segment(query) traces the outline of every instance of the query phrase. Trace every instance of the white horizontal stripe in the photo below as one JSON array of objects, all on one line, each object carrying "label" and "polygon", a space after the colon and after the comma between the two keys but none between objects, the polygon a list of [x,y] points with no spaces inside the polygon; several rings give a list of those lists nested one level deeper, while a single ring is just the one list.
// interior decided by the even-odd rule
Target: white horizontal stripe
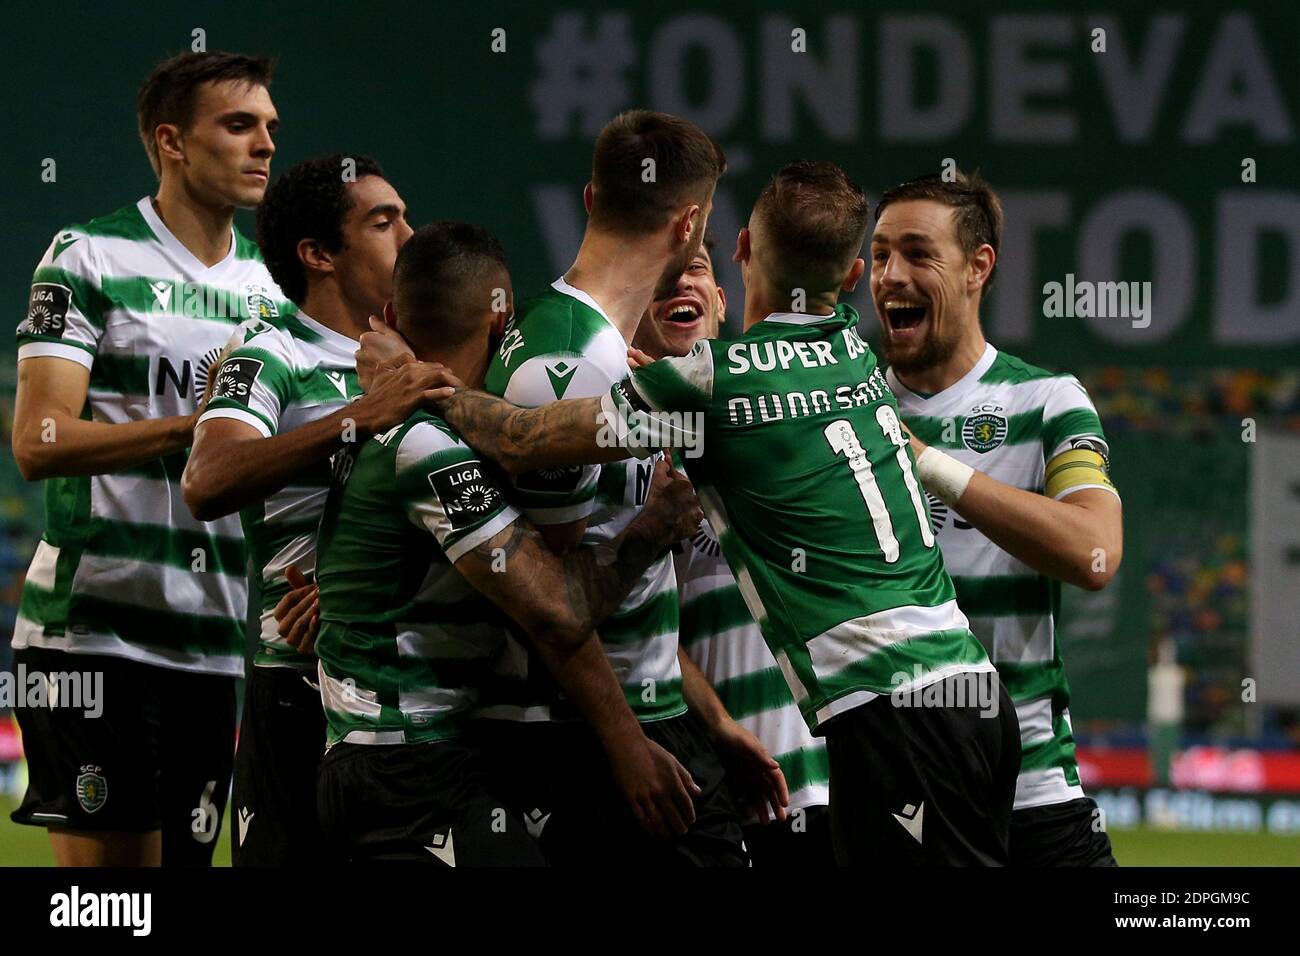
[{"label": "white horizontal stripe", "polygon": [[337,680],[328,674],[323,661],[318,664],[319,683],[324,709],[328,711],[378,720],[381,713],[381,708],[374,690],[362,687],[349,679],[349,683],[345,684],[343,680]]},{"label": "white horizontal stripe", "polygon": [[218,408],[205,411],[199,420],[198,425],[213,419],[230,419],[246,424],[255,429],[264,438],[272,438],[272,431],[261,418],[251,412],[240,409],[230,408]]},{"label": "white horizontal stripe", "polygon": [[173,670],[229,676],[242,676],[244,672],[242,655],[208,655],[143,647],[127,643],[115,635],[95,632],[73,635],[47,636],[40,625],[19,615],[17,619],[12,646],[16,649],[32,647],[82,654],[116,657]]},{"label": "white horizontal stripe", "polygon": [[517,520],[520,514],[507,504],[499,514],[478,528],[464,536],[448,547],[444,545],[444,551],[449,562],[453,564],[467,552],[484,543]]},{"label": "white horizontal stripe", "polygon": [[290,565],[295,565],[305,576],[314,573],[316,565],[316,535],[298,535],[268,561],[262,573],[263,581],[269,583],[278,581]]},{"label": "white horizontal stripe", "polygon": [[1015,706],[1020,728],[1020,738],[1023,746],[1050,740],[1054,737],[1052,722],[1052,701],[1050,696],[1023,702],[1016,702]]},{"label": "white horizontal stripe", "polygon": [[195,519],[184,502],[179,487],[165,480],[118,474],[106,474],[91,477],[91,515],[134,524],[149,524],[177,530],[196,531],[242,541],[243,535],[239,515],[235,513],[210,522],[202,522]]},{"label": "white horizontal stripe", "polygon": [[478,708],[473,711],[471,716],[477,719],[490,719],[529,723],[548,722],[553,720],[549,705],[540,705],[521,707],[513,705],[497,704]]},{"label": "white horizontal stripe", "polygon": [[957,605],[956,600],[932,607],[911,605],[892,608],[843,622],[807,641],[806,646],[815,674],[819,680],[824,680],[892,645],[930,633],[968,627],[968,621]]},{"label": "white horizontal stripe", "polygon": [[521,507],[521,511],[536,525],[549,525],[565,523],[589,517],[594,509],[595,503],[594,498],[562,507],[545,508],[541,507]]},{"label": "white horizontal stripe", "polygon": [[348,732],[339,743],[343,743],[367,745],[390,745],[407,743],[404,731],[371,731],[355,729]]},{"label": "white horizontal stripe", "polygon": [[92,368],[94,357],[92,353],[84,349],[74,346],[50,342],[27,342],[18,348],[17,362],[30,358],[54,357],[72,361],[83,366],[88,370]]},{"label": "white horizontal stripe", "polygon": [[61,550],[42,539],[38,543],[37,547],[26,576],[26,581],[47,591],[51,591],[55,588],[57,560]]},{"label": "white horizontal stripe", "polygon": [[266,524],[272,525],[287,518],[296,518],[303,514],[314,514],[318,516],[323,512],[329,489],[322,487],[307,487],[299,485],[291,485],[272,494],[265,499],[263,513]]},{"label": "white horizontal stripe", "polygon": [[1018,775],[1013,810],[1019,810],[1065,802],[1084,797],[1085,793],[1080,785],[1071,785],[1066,782],[1064,771],[1062,767],[1052,767],[1044,769],[1024,772]]},{"label": "white horizontal stripe", "polygon": [[493,629],[487,632],[480,626],[465,629],[470,638],[464,637],[435,623],[420,623],[396,622],[394,626],[400,630],[396,638],[396,646],[401,657],[434,661],[441,660],[472,660],[491,657],[505,644],[506,633],[505,629]]},{"label": "white horizontal stripe", "polygon": [[76,593],[119,603],[129,603],[141,609],[180,613],[209,618],[244,619],[247,599],[247,581],[241,573],[199,572],[141,561],[87,554],[83,554],[74,576],[73,589]]},{"label": "white horizontal stripe", "polygon": [[469,702],[467,692],[462,688],[431,687],[429,688],[400,688],[399,693],[399,707],[404,715],[414,717],[418,715],[432,717],[446,716],[464,709]]},{"label": "white horizontal stripe", "polygon": [[1100,489],[1113,494],[1117,499],[1121,498],[1118,492],[1114,487],[1101,484],[1082,484],[1080,485],[1072,486],[1054,496],[1054,500],[1060,501],[1076,492],[1088,489]]},{"label": "white horizontal stripe", "polygon": [[983,618],[972,618],[971,628],[984,646],[991,649],[991,656],[995,664],[1005,663],[1026,664],[1051,662],[1054,658],[1054,627],[1050,614],[1028,614]]}]

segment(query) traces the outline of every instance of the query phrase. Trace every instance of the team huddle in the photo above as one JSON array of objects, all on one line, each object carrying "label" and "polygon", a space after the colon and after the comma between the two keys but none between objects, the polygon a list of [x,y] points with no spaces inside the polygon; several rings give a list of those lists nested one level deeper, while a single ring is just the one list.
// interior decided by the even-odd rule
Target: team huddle
[{"label": "team huddle", "polygon": [[[1055,617],[1061,582],[1103,588],[1121,563],[1123,520],[1099,417],[1080,382],[1002,353],[984,340],[978,311],[996,270],[1003,210],[979,176],[923,176],[886,190],[876,204],[834,163],[798,160],[777,171],[757,197],[734,250],[744,290],[719,285],[708,221],[726,157],[710,136],[683,118],[641,109],[614,116],[597,137],[584,194],[588,225],[571,269],[517,301],[502,243],[482,226],[442,220],[413,230],[399,189],[372,158],[342,152],[301,161],[270,181],[277,117],[264,58],[191,52],[159,64],[138,95],[139,130],[160,188],[118,212],[60,230],[37,268],[19,343],[14,453],[25,478],[45,481],[46,529],[27,576],[12,647],[29,672],[103,671],[103,716],[52,706],[18,711],[31,780],[15,821],[46,827],[60,865],[210,864],[228,798],[235,865],[408,861],[443,866],[1115,865],[1100,815],[1080,784]],[[881,326],[884,366],[858,333],[860,314],[841,299],[864,281]],[[235,712],[249,626],[257,641],[239,715]],[[256,244],[233,227],[235,209],[256,207]]]}]

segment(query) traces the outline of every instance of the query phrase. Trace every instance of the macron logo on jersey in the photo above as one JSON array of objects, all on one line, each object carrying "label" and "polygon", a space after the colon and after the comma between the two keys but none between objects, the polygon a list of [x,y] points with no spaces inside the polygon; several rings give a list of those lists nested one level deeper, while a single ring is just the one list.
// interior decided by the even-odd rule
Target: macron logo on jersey
[{"label": "macron logo on jersey", "polygon": [[572,380],[578,366],[561,361],[553,367],[547,366],[546,371],[557,400],[562,399],[565,391]]},{"label": "macron logo on jersey", "polygon": [[923,802],[918,805],[907,804],[903,809],[901,814],[895,812],[893,816],[918,843],[922,843],[922,833],[924,806]]}]

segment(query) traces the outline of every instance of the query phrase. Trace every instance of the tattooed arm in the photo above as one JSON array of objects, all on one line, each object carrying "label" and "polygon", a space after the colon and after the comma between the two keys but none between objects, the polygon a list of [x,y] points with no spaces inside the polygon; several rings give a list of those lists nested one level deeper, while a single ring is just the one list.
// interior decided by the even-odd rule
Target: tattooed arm
[{"label": "tattooed arm", "polygon": [[541,469],[580,464],[599,464],[629,458],[631,453],[614,442],[601,440],[605,424],[600,397],[557,401],[535,408],[523,408],[499,397],[458,385],[452,394],[437,401],[439,413],[459,432],[467,443],[496,462],[509,474],[520,474]]},{"label": "tattooed arm", "polygon": [[606,545],[586,546],[562,555],[552,552],[535,528],[521,518],[461,556],[453,566],[524,628],[555,680],[594,729],[608,755],[613,775],[637,818],[648,831],[661,836],[685,832],[695,817],[690,794],[699,792],[686,769],[642,733],[593,628],[617,607],[646,568],[670,545],[698,525],[700,514],[687,482],[661,463],[645,508],[620,536]]}]

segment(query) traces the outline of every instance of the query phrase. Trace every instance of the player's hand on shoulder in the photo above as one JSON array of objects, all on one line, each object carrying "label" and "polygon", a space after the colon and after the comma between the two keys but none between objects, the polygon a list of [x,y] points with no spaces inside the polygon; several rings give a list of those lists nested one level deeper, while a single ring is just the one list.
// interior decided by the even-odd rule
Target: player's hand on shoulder
[{"label": "player's hand on shoulder", "polygon": [[359,383],[364,391],[369,391],[377,378],[402,366],[416,361],[415,355],[403,337],[379,317],[371,316],[369,320],[370,330],[360,337],[359,348],[355,354]]},{"label": "player's hand on shoulder", "polygon": [[628,347],[627,351],[628,365],[631,370],[635,370],[650,364],[655,360],[642,350],[632,347]]},{"label": "player's hand on shoulder", "polygon": [[291,589],[278,603],[273,613],[277,624],[277,630],[290,646],[304,654],[313,653],[319,629],[319,588],[314,582],[309,582],[296,565],[291,565],[286,569],[285,576]]},{"label": "player's hand on shoulder", "polygon": [[656,463],[649,493],[640,516],[651,524],[662,536],[666,547],[695,533],[704,517],[700,503],[688,478],[673,468],[666,455]]},{"label": "player's hand on shoulder", "polygon": [[610,748],[608,752],[612,773],[619,788],[640,825],[654,836],[664,838],[684,834],[695,821],[693,797],[701,792],[688,772],[671,754],[641,733],[624,745]]},{"label": "player's hand on shoulder", "polygon": [[438,363],[409,362],[379,375],[366,393],[353,404],[351,412],[361,426],[374,435],[406,420],[416,409],[452,395],[456,388],[464,387],[463,383],[446,367]]}]

